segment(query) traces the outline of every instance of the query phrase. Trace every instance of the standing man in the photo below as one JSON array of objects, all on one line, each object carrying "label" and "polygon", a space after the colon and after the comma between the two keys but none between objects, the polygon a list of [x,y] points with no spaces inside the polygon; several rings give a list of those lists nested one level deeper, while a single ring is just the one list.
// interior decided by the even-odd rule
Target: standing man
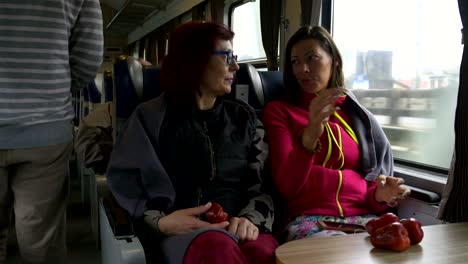
[{"label": "standing man", "polygon": [[7,231],[14,210],[17,239],[22,259],[26,263],[66,263],[66,211],[68,191],[68,164],[72,147],[72,119],[74,115],[71,99],[71,89],[81,89],[94,78],[102,59],[103,38],[101,9],[98,0],[0,0],[0,264],[6,261]]}]

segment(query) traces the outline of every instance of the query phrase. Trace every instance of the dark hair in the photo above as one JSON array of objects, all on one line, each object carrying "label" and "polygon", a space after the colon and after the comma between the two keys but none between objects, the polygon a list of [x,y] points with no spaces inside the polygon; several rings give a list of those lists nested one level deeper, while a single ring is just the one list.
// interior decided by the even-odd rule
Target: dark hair
[{"label": "dark hair", "polygon": [[199,93],[201,78],[208,63],[211,55],[215,51],[217,40],[227,40],[232,41],[235,33],[224,25],[213,22],[209,22],[191,21],[176,28],[174,32],[170,35],[169,42],[168,53],[163,60],[162,64],[160,81],[161,87],[165,93],[166,98],[169,104],[175,104],[182,107],[187,107],[195,103],[196,94]]},{"label": "dark hair", "polygon": [[332,59],[332,68],[330,80],[328,84],[328,88],[333,87],[342,88],[344,91],[344,76],[342,68],[343,65],[340,53],[330,34],[324,28],[317,26],[313,27],[309,26],[303,26],[290,38],[287,44],[285,52],[285,58],[283,78],[284,80],[284,91],[285,99],[293,103],[297,103],[301,93],[300,85],[295,77],[292,69],[291,56],[292,49],[294,45],[303,40],[313,39],[318,41],[320,45]]}]

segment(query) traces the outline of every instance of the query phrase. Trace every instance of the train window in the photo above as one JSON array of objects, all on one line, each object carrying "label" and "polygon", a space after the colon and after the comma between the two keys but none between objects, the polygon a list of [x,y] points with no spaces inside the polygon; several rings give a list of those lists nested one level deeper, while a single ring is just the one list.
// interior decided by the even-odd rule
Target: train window
[{"label": "train window", "polygon": [[460,32],[462,26],[456,1],[436,0],[402,0],[386,1],[364,0],[334,0],[333,29],[333,36],[343,56],[346,87],[354,92],[361,103],[369,109],[376,116],[383,127],[390,141],[396,159],[449,169],[454,145],[454,120],[459,78],[459,68],[463,49]]},{"label": "train window", "polygon": [[252,2],[248,2],[234,8],[231,16],[232,20],[232,30],[236,33],[233,42],[233,48],[238,57],[238,61],[248,61],[262,59],[266,59],[266,57],[263,46],[262,41],[260,23],[260,17],[259,0]]}]

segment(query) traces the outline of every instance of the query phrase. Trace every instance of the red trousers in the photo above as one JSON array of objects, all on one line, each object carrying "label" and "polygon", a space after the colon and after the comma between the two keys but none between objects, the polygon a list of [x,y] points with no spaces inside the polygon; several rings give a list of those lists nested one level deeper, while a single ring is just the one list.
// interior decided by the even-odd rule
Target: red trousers
[{"label": "red trousers", "polygon": [[184,264],[197,264],[202,263],[206,264],[217,263],[227,264],[236,263],[276,263],[275,256],[275,250],[278,246],[277,242],[271,235],[265,234],[260,234],[257,240],[245,242],[237,243],[226,234],[215,231],[210,231],[200,235],[194,239],[187,250],[184,260]]}]

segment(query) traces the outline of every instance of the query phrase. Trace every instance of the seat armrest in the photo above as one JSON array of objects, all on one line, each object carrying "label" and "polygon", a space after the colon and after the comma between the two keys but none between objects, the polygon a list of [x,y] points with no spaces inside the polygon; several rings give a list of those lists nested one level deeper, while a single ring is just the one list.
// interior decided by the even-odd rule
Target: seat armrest
[{"label": "seat armrest", "polygon": [[118,239],[132,238],[135,237],[135,234],[130,216],[117,202],[113,196],[109,194],[103,198],[103,206],[113,232],[114,236]]},{"label": "seat armrest", "polygon": [[411,192],[410,197],[424,202],[430,204],[437,204],[439,203],[441,199],[440,195],[434,192],[429,191],[414,187],[410,186],[407,187],[411,190]]},{"label": "seat armrest", "polygon": [[101,264],[145,264],[146,260],[143,247],[137,236],[133,232],[133,225],[125,211],[120,207],[112,196],[108,195],[100,199],[99,214],[100,230],[101,252]]}]

